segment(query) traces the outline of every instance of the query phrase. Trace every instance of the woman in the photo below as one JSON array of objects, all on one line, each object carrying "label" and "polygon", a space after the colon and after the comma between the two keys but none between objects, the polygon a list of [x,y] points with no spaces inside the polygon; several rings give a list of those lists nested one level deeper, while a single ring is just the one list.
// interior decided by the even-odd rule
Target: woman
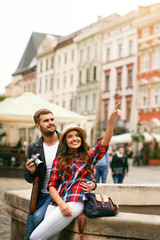
[{"label": "woman", "polygon": [[119,146],[118,149],[117,153],[114,154],[112,161],[110,165],[111,165],[112,173],[112,175],[114,183],[122,183],[125,175],[127,176],[128,174],[128,162],[127,157],[124,153],[124,148],[123,146]]},{"label": "woman", "polygon": [[30,238],[32,240],[45,240],[49,239],[55,240],[59,239],[60,232],[68,225],[70,224],[72,220],[81,214],[84,208],[84,201],[87,200],[85,194],[81,185],[81,182],[86,182],[91,180],[93,176],[93,168],[98,161],[103,157],[108,149],[108,145],[112,136],[115,121],[121,116],[121,112],[118,108],[119,102],[115,107],[109,119],[107,128],[103,139],[97,145],[94,150],[89,151],[89,147],[86,141],[87,136],[83,129],[73,125],[66,129],[61,136],[59,140],[60,144],[60,154],[54,161],[50,179],[48,186],[49,192],[51,196],[52,200],[50,204],[47,209],[46,213],[45,218],[39,226],[35,229]]}]

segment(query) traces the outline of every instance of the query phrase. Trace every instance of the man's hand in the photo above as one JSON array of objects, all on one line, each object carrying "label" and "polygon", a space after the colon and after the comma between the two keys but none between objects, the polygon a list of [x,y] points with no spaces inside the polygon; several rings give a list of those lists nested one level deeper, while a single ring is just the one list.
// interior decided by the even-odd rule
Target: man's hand
[{"label": "man's hand", "polygon": [[95,187],[95,183],[91,181],[87,181],[89,182],[84,183],[86,182],[82,182],[80,183],[81,187],[81,188],[84,192],[86,194],[93,190]]},{"label": "man's hand", "polygon": [[59,204],[60,211],[61,211],[64,216],[72,216],[72,211],[69,205],[63,201],[62,200],[61,204]]},{"label": "man's hand", "polygon": [[35,173],[36,169],[36,165],[34,163],[30,163],[33,161],[28,159],[27,160],[27,161],[25,165],[25,166],[32,175]]}]

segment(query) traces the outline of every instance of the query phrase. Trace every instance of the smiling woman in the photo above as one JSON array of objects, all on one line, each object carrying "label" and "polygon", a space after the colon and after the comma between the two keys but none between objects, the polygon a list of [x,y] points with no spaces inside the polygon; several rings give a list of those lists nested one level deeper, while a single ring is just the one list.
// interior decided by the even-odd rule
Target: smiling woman
[{"label": "smiling woman", "polygon": [[66,142],[71,151],[74,151],[72,152],[77,153],[78,149],[81,145],[81,138],[79,133],[77,132],[79,131],[74,130],[69,132],[66,134]]}]

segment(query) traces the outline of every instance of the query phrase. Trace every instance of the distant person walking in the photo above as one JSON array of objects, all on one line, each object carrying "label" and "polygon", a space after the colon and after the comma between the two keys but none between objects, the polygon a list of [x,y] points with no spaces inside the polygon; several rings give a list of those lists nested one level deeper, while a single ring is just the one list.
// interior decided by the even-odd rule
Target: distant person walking
[{"label": "distant person walking", "polygon": [[114,183],[122,183],[124,179],[124,177],[128,175],[128,160],[127,155],[124,154],[124,148],[123,146],[119,146],[118,149],[117,154],[116,152],[113,156],[112,162],[110,163],[112,171],[112,175]]},{"label": "distant person walking", "polygon": [[100,179],[102,183],[106,183],[107,181],[107,174],[109,170],[110,166],[108,155],[108,151],[104,156],[96,165],[96,182],[99,183],[100,183]]}]

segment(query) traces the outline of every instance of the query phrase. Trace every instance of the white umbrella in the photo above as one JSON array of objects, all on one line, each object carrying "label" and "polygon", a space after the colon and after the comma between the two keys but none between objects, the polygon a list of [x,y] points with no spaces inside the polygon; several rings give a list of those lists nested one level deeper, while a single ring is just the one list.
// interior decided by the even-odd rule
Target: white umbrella
[{"label": "white umbrella", "polygon": [[122,144],[127,143],[131,143],[133,141],[131,135],[133,134],[131,133],[123,133],[125,134],[116,135],[111,138],[110,144],[115,144],[119,143]]},{"label": "white umbrella", "polygon": [[[129,143],[133,142],[132,135],[133,134],[135,133],[126,133],[122,134],[113,136],[110,142],[112,144],[122,144]],[[160,135],[156,134],[150,134],[147,132],[142,132],[144,133],[140,133],[144,136],[144,142],[147,143],[151,142],[155,139],[154,138],[158,140],[160,143]]]},{"label": "white umbrella", "polygon": [[27,93],[23,93],[21,96],[14,98],[8,98],[0,102],[0,123],[10,123],[14,124],[25,125],[26,131],[26,142],[28,142],[28,129],[30,125],[34,126],[34,123],[33,116],[36,111],[42,108],[44,108],[48,109],[53,112],[57,124],[64,124],[74,122],[79,122],[85,120],[85,117],[81,115],[71,111],[67,110],[40,97],[32,93],[28,92],[25,92]]},{"label": "white umbrella", "polygon": [[154,139],[151,134],[147,133],[149,132],[145,132],[141,134],[144,136],[145,139],[144,140],[145,143],[149,142],[148,143],[153,141]]},{"label": "white umbrella", "polygon": [[160,134],[152,133],[152,135],[156,142],[160,142]]},{"label": "white umbrella", "polygon": [[30,124],[34,124],[33,117],[34,113],[41,108],[46,108],[52,111],[55,117],[56,123],[65,124],[65,123],[76,122],[80,121],[85,120],[85,117],[72,111],[67,110],[40,97],[32,93],[27,92],[18,97],[14,98],[8,98],[1,102],[0,103],[0,123],[7,123]]}]

